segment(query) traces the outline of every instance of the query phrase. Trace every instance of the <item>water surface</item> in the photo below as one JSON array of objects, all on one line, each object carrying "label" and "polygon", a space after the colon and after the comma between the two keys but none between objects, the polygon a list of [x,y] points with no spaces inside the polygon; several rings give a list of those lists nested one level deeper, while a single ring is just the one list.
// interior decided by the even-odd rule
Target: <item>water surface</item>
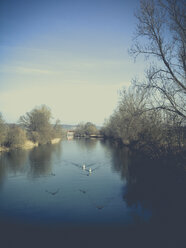
[{"label": "water surface", "polygon": [[[102,231],[110,228],[112,235],[117,235],[118,241],[126,233],[131,245],[135,242],[131,237],[139,237],[144,246],[144,241],[149,239],[151,247],[155,247],[154,236],[160,248],[167,244],[174,246],[174,242],[181,247],[185,241],[184,236],[186,216],[185,181],[184,166],[177,167],[167,162],[158,163],[141,156],[132,153],[126,148],[117,148],[106,142],[100,140],[78,139],[76,140],[64,140],[59,144],[42,146],[29,151],[17,150],[7,153],[1,154],[0,159],[0,222],[5,235],[9,234],[10,227],[18,227],[26,225],[34,229],[38,227],[47,228],[58,228],[57,230],[66,230],[70,228],[96,228],[91,235],[102,226]],[[40,229],[40,233],[47,233],[46,229]],[[170,236],[174,234],[174,239]],[[105,238],[104,233],[101,237]],[[7,229],[2,227],[6,225]]]}]

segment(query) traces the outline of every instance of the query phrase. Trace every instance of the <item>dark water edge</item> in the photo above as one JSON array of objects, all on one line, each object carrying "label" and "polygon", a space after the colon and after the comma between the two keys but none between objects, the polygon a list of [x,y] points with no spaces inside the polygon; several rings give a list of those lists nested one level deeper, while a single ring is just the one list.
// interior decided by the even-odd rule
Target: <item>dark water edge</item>
[{"label": "dark water edge", "polygon": [[0,223],[4,225],[0,227],[1,235],[1,247],[7,248],[20,247],[93,247],[125,247],[129,248],[138,247],[164,248],[162,247],[177,248],[184,248],[186,240],[185,233],[185,229],[178,235],[172,233],[171,227],[170,225],[170,230],[164,230],[162,226],[161,229],[159,225],[155,228],[150,225],[122,227],[114,226],[81,226],[77,227],[69,226],[63,227],[65,226],[42,226],[28,225],[21,223],[5,222],[7,223]]},{"label": "dark water edge", "polygon": [[[123,188],[123,199],[129,207],[137,208],[140,204],[141,208],[151,210],[151,218],[147,221],[143,221],[142,217],[136,215],[135,223],[126,225],[99,223],[89,224],[85,223],[71,224],[63,224],[59,222],[44,224],[46,223],[27,222],[23,219],[19,219],[9,216],[1,217],[0,226],[0,247],[130,247],[135,247],[162,248],[166,247],[175,248],[186,248],[186,164],[184,160],[179,157],[171,156],[165,159],[154,160],[146,157],[141,153],[135,153],[125,148],[116,148],[111,144],[100,141],[107,149],[111,154],[113,170],[119,174],[122,180],[128,181],[124,190]],[[41,167],[31,167],[32,176],[44,174],[48,173],[49,165],[49,153],[51,150],[49,146],[44,149],[35,149],[30,154],[30,160],[33,162],[37,160],[43,163]],[[20,153],[19,156],[10,157],[8,161],[14,161],[14,169],[20,172]],[[89,152],[93,149],[95,144],[88,141],[81,144],[84,150],[87,146],[91,147]],[[44,164],[41,160],[41,154],[48,162]],[[30,164],[34,166],[34,162]]]}]

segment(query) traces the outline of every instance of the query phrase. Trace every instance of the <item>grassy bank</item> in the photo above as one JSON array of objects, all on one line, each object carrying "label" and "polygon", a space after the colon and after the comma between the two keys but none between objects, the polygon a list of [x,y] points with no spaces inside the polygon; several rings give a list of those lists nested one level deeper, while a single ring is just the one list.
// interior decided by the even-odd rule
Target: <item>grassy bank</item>
[{"label": "grassy bank", "polygon": [[[14,149],[25,149],[23,150],[31,149],[35,147],[38,147],[40,144],[37,142],[35,143],[29,140],[26,140],[24,144],[23,145],[19,145],[9,148],[10,147],[0,146],[0,152],[7,152]],[[48,143],[52,144],[56,144],[60,142],[61,140],[61,138],[55,138],[53,139],[49,142]]]}]

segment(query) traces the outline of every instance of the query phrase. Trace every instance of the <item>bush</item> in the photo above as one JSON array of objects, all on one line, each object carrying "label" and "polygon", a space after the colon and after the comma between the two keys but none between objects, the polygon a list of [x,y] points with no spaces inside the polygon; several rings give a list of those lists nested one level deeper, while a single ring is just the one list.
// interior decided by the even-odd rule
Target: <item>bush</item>
[{"label": "bush", "polygon": [[5,145],[8,147],[12,148],[16,148],[20,147],[24,145],[26,141],[26,132],[24,130],[17,126],[13,126],[15,127],[9,128],[7,136]]}]

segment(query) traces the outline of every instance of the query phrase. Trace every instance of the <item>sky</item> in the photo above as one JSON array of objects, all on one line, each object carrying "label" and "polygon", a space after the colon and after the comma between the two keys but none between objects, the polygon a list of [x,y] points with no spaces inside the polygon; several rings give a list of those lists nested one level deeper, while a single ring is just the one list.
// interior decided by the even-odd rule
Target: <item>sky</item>
[{"label": "sky", "polygon": [[107,118],[111,115],[117,104],[118,98],[118,92],[124,87],[129,87],[132,78],[142,74],[144,70],[144,64],[141,59],[134,63],[134,59],[129,56],[128,51],[132,44],[132,40],[136,25],[136,20],[134,16],[134,12],[139,6],[139,1],[135,0],[125,1],[127,0],[80,0],[0,0],[0,7],[0,111],[7,122],[17,122],[20,116],[30,111],[35,107],[45,104],[50,108],[55,119],[60,119],[63,124],[75,124],[82,122],[90,121],[98,125],[102,125]]}]

